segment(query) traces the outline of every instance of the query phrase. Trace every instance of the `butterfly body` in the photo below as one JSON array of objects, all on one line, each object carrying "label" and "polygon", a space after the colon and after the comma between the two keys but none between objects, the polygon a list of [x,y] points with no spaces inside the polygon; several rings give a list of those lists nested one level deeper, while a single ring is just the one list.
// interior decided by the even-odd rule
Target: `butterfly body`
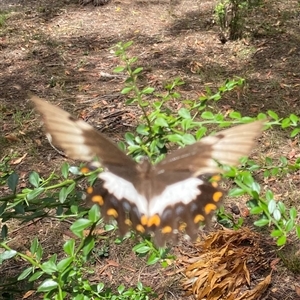
[{"label": "butterfly body", "polygon": [[96,156],[104,169],[99,175],[100,182],[97,186],[88,188],[87,193],[91,201],[98,204],[105,219],[115,218],[118,224],[120,232],[123,236],[130,228],[142,233],[153,233],[154,239],[158,246],[163,246],[167,239],[176,239],[178,232],[182,230],[193,239],[196,239],[199,224],[209,222],[214,211],[220,206],[224,194],[219,185],[220,178],[218,174],[222,172],[219,167],[219,163],[234,166],[238,164],[240,157],[248,155],[253,147],[255,138],[259,135],[262,129],[263,122],[259,121],[234,127],[220,132],[213,136],[208,136],[193,144],[173,152],[156,165],[152,165],[146,158],[138,164],[120,150],[117,146],[82,120],[77,120],[63,110],[35,96],[30,97],[42,115],[47,131],[51,136],[53,143],[63,149],[70,158],[83,160],[91,163]]}]

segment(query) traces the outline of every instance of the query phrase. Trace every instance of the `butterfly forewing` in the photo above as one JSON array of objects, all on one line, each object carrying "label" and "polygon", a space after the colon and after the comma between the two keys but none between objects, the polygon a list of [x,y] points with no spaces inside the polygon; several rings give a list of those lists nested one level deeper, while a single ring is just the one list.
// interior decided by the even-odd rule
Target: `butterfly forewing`
[{"label": "butterfly forewing", "polygon": [[102,165],[103,166],[109,168],[116,173],[120,172],[118,176],[123,176],[128,177],[128,173],[133,173],[136,169],[134,161],[119,149],[116,145],[99,133],[91,126],[84,121],[75,119],[67,112],[35,96],[31,96],[31,100],[35,103],[37,110],[42,114],[47,133],[51,135],[53,144],[63,149],[69,158],[87,161],[92,161],[96,156]]},{"label": "butterfly forewing", "polygon": [[106,219],[113,218],[118,222],[120,232],[123,236],[130,228],[142,233],[153,233],[155,242],[159,246],[163,246],[167,239],[176,240],[179,231],[183,231],[194,240],[196,238],[199,224],[209,222],[214,211],[220,206],[224,193],[219,186],[220,176],[215,175],[221,172],[219,164],[237,165],[240,157],[249,155],[255,139],[261,132],[263,123],[259,121],[234,127],[220,132],[213,136],[206,137],[194,144],[178,150],[169,155],[157,165],[152,166],[146,159],[139,165],[119,150],[117,146],[82,120],[76,120],[68,113],[42,100],[35,96],[31,96],[32,100],[43,117],[47,131],[51,136],[54,144],[63,149],[70,158],[84,160],[90,163],[96,155],[105,170],[98,175],[100,180],[97,186],[88,188],[87,193],[91,201],[100,205],[102,214]]},{"label": "butterfly forewing", "polygon": [[169,155],[162,161],[156,167],[158,173],[168,172],[169,170],[173,173],[184,173],[188,176],[197,176],[208,173],[214,174],[222,172],[219,167],[219,163],[232,166],[236,166],[239,162],[239,159],[244,156],[248,156],[255,142],[255,139],[260,135],[263,124],[262,120],[250,123],[241,125],[219,132],[215,135],[206,137],[195,143],[178,150]]}]

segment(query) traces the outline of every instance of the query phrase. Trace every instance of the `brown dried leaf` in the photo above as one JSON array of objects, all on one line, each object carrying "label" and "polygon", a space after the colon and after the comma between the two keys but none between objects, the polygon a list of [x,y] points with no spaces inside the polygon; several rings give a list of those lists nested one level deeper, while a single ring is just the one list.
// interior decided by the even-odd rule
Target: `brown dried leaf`
[{"label": "brown dried leaf", "polygon": [[295,289],[296,293],[299,297],[300,295],[300,286],[297,286],[296,284]]},{"label": "brown dried leaf", "polygon": [[236,300],[240,300],[244,299],[249,300],[254,300],[259,299],[259,296],[262,295],[270,284],[271,282],[271,274],[269,274],[265,279],[255,286],[255,288],[251,290],[247,291],[241,296],[236,299]]},{"label": "brown dried leaf", "polygon": [[5,139],[6,139],[11,142],[18,142],[19,140],[19,138],[15,135],[11,134],[7,134],[6,136],[5,134]]},{"label": "brown dried leaf", "polygon": [[34,290],[30,290],[26,292],[22,298],[22,299],[26,299],[33,295],[36,291]]},{"label": "brown dried leaf", "polygon": [[25,153],[22,157],[15,159],[10,162],[11,165],[15,165],[20,164],[27,155],[27,153]]}]

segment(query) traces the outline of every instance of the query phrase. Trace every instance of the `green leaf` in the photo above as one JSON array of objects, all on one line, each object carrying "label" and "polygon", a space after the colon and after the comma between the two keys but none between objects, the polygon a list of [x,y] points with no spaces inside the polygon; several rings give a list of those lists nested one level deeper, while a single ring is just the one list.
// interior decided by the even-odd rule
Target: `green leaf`
[{"label": "green leaf", "polygon": [[281,215],[280,211],[276,208],[273,213],[273,216],[276,221],[279,221],[281,219]]},{"label": "green leaf", "polygon": [[72,224],[70,228],[73,233],[79,237],[82,237],[83,235],[83,230],[87,228],[93,224],[94,223],[89,220],[85,219],[81,219],[77,220]]},{"label": "green leaf", "polygon": [[8,201],[4,201],[0,207],[0,216],[3,214],[6,209],[9,202]]},{"label": "green leaf", "polygon": [[124,50],[127,50],[133,43],[133,41],[129,41],[127,42],[122,44]]},{"label": "green leaf", "polygon": [[126,106],[127,105],[130,105],[138,101],[137,100],[136,98],[132,98],[125,101]]},{"label": "green leaf", "polygon": [[297,215],[297,211],[295,207],[292,207],[290,210],[289,215],[290,213],[290,218],[292,219],[296,219]]},{"label": "green leaf", "polygon": [[147,87],[142,90],[142,94],[152,94],[153,93],[155,89],[150,87]]},{"label": "green leaf", "polygon": [[[8,227],[5,223],[3,226],[2,224],[1,233],[1,237],[3,240],[7,239],[8,233]],[[1,212],[0,215],[2,214]]]},{"label": "green leaf", "polygon": [[189,131],[195,127],[196,125],[194,124],[192,119],[183,119],[180,123],[183,130],[185,131]]},{"label": "green leaf", "polygon": [[43,275],[46,274],[42,271],[37,271],[27,280],[30,282],[34,281],[38,279]]},{"label": "green leaf", "polygon": [[155,121],[155,125],[157,125],[163,127],[169,127],[169,125],[167,121],[163,118],[162,117],[158,117]]},{"label": "green leaf", "polygon": [[69,168],[69,164],[66,162],[65,162],[62,164],[61,171],[63,178],[67,179],[68,178]]},{"label": "green leaf", "polygon": [[289,118],[285,118],[281,123],[281,127],[284,128],[286,128],[290,126],[290,122],[291,123]]},{"label": "green leaf", "polygon": [[230,190],[228,194],[229,197],[236,197],[244,195],[246,193],[243,189],[239,188],[234,188]]},{"label": "green leaf", "polygon": [[279,117],[278,116],[274,111],[270,110],[267,111],[269,112],[267,112],[270,117],[275,120],[278,121]]},{"label": "green leaf", "polygon": [[139,67],[137,68],[131,73],[135,75],[140,73],[141,71],[142,73],[143,67]]},{"label": "green leaf", "polygon": [[235,119],[241,119],[241,114],[238,112],[234,111],[230,113],[229,116],[230,118]]},{"label": "green leaf", "polygon": [[43,187],[39,187],[31,191],[26,195],[26,199],[30,201],[31,200],[37,197],[44,192],[44,188]]},{"label": "green leaf", "polygon": [[293,114],[290,115],[290,120],[292,121],[294,125],[298,125],[297,124],[299,121],[299,117]]},{"label": "green leaf", "polygon": [[300,133],[300,128],[295,128],[291,133],[290,136],[292,137],[296,137],[294,136],[298,135],[299,131]]},{"label": "green leaf", "polygon": [[167,136],[168,141],[171,142],[176,143],[180,143],[182,138],[183,137],[179,134],[171,134]]},{"label": "green leaf", "polygon": [[150,247],[143,244],[139,244],[135,246],[135,248],[134,246],[132,250],[137,253],[142,254],[148,253],[151,249]]},{"label": "green leaf", "polygon": [[64,250],[66,254],[70,255],[68,256],[73,256],[75,252],[75,240],[73,239],[69,239],[71,240],[66,241],[63,247]]},{"label": "green leaf", "polygon": [[36,260],[40,262],[43,256],[43,249],[40,244],[39,244],[35,253]]},{"label": "green leaf", "polygon": [[8,178],[7,180],[8,186],[12,191],[15,195],[17,186],[18,185],[19,177],[17,173],[13,172]]},{"label": "green leaf", "polygon": [[31,172],[29,176],[29,181],[33,186],[37,188],[38,187],[39,187],[40,182],[40,178],[38,173],[36,172]]},{"label": "green leaf", "polygon": [[201,128],[197,130],[196,135],[196,139],[198,140],[204,136],[207,131],[207,128],[203,126]]},{"label": "green leaf", "polygon": [[185,119],[191,119],[191,115],[189,110],[185,108],[181,108],[178,112],[178,115]]},{"label": "green leaf", "polygon": [[59,195],[59,199],[60,203],[64,203],[66,199],[68,194],[67,195],[67,191],[66,187],[64,187],[60,190]]},{"label": "green leaf", "polygon": [[254,181],[251,185],[252,192],[257,192],[255,193],[259,194],[261,189],[259,183]]},{"label": "green leaf", "polygon": [[75,189],[75,185],[76,185],[74,181],[73,183],[68,186],[66,190],[66,194],[68,195]]},{"label": "green leaf", "polygon": [[45,262],[41,265],[41,269],[46,273],[50,275],[53,274],[53,273],[58,271],[56,264],[53,261],[49,260]]},{"label": "green leaf", "polygon": [[283,165],[286,166],[288,163],[288,161],[286,157],[282,156],[280,156],[280,160]]},{"label": "green leaf", "polygon": [[298,238],[300,239],[300,225],[296,225],[296,233]]},{"label": "green leaf", "polygon": [[57,288],[58,287],[58,283],[55,281],[51,279],[47,279],[37,288],[38,292],[48,292]]},{"label": "green leaf", "polygon": [[203,119],[214,119],[214,114],[212,112],[206,111],[202,113],[201,116]]},{"label": "green leaf", "polygon": [[269,201],[268,206],[268,210],[271,215],[275,210],[276,208],[276,201],[273,199]]},{"label": "green leaf", "polygon": [[107,231],[111,231],[116,229],[116,226],[111,224],[105,224],[104,228],[106,232]]},{"label": "green leaf", "polygon": [[124,290],[125,290],[125,286],[124,285],[120,285],[117,289],[119,294],[123,294]]},{"label": "green leaf", "polygon": [[99,205],[95,205],[97,204],[93,205],[91,209],[90,209],[88,214],[89,218],[89,219],[92,223],[96,223],[100,218],[100,210]]},{"label": "green leaf", "polygon": [[184,134],[182,137],[182,143],[185,145],[190,145],[196,142],[196,141],[193,135],[189,134]]},{"label": "green leaf", "polygon": [[262,218],[262,219],[255,221],[254,224],[255,226],[262,227],[268,225],[270,221],[267,219]]},{"label": "green leaf", "polygon": [[33,266],[27,268],[19,275],[17,280],[19,281],[23,280],[29,276],[34,270]]},{"label": "green leaf", "polygon": [[277,239],[277,246],[282,246],[286,244],[286,237],[287,236],[283,235]]},{"label": "green leaf", "polygon": [[113,72],[115,73],[119,73],[124,71],[125,69],[125,67],[119,66],[115,68],[114,68]]},{"label": "green leaf", "polygon": [[93,236],[88,236],[85,240],[85,244],[83,248],[83,254],[86,258],[94,248],[95,246],[95,240]]},{"label": "green leaf", "polygon": [[266,195],[265,196],[267,201],[270,201],[274,199],[274,196],[272,191],[271,190],[267,190],[266,193]]},{"label": "green leaf", "polygon": [[280,230],[272,230],[271,235],[270,233],[271,237],[275,237],[273,238],[278,237],[279,237],[284,233]]},{"label": "green leaf", "polygon": [[57,264],[57,267],[58,271],[62,273],[63,272],[68,268],[73,261],[75,259],[72,257],[68,257],[63,259]]},{"label": "green leaf", "polygon": [[250,214],[254,215],[263,213],[263,209],[261,207],[257,206],[252,208],[251,207]]},{"label": "green leaf", "polygon": [[288,232],[290,232],[293,228],[295,224],[294,219],[290,219],[290,221],[289,219],[285,225],[285,230]]},{"label": "green leaf", "polygon": [[31,254],[35,254],[39,246],[39,242],[37,238],[35,237],[32,242],[30,248],[30,250]]},{"label": "green leaf", "polygon": [[121,91],[121,95],[122,93],[124,95],[129,93],[133,88],[134,87],[126,87]]},{"label": "green leaf", "polygon": [[17,254],[17,251],[13,250],[7,250],[2,253],[0,253],[0,263],[3,264],[1,263],[5,260],[7,260],[13,257]]},{"label": "green leaf", "polygon": [[267,119],[267,115],[263,113],[259,113],[257,117],[258,120],[266,120]]},{"label": "green leaf", "polygon": [[149,134],[149,127],[143,124],[141,124],[137,126],[136,131],[138,133],[144,136],[148,136]]},{"label": "green leaf", "polygon": [[119,149],[123,151],[124,152],[126,152],[126,146],[124,142],[123,141],[119,141],[118,144]]},{"label": "green leaf", "polygon": [[125,134],[125,139],[128,145],[132,146],[136,145],[135,141],[134,140],[135,138],[133,134],[128,132],[128,133]]},{"label": "green leaf", "polygon": [[160,259],[160,257],[157,257],[155,253],[152,253],[148,259],[147,262],[148,265],[153,265],[159,261]]},{"label": "green leaf", "polygon": [[81,172],[77,166],[70,166],[69,168],[69,172],[74,175],[78,175],[82,173]]},{"label": "green leaf", "polygon": [[272,158],[268,157],[267,158],[266,156],[265,161],[267,165],[272,165],[273,163],[273,162]]},{"label": "green leaf", "polygon": [[283,202],[282,201],[278,201],[277,206],[281,213],[282,214],[284,214],[286,212],[286,208]]}]

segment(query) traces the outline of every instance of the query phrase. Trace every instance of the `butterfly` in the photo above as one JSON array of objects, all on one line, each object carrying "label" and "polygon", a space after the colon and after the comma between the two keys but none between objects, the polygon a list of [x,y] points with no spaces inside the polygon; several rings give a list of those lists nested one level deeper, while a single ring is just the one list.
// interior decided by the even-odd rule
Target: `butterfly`
[{"label": "butterfly", "polygon": [[262,130],[263,122],[259,121],[241,125],[221,131],[212,136],[208,136],[193,144],[177,150],[167,155],[165,159],[153,166],[146,158],[137,163],[118,148],[115,144],[84,121],[73,117],[67,112],[35,96],[30,96],[37,110],[42,115],[47,134],[51,136],[53,144],[63,149],[69,158],[91,162],[97,157],[104,171],[98,175],[101,183],[97,188],[89,187],[86,192],[90,200],[100,206],[102,216],[106,219],[114,218],[117,222],[121,236],[133,229],[142,234],[152,233],[156,246],[164,246],[167,240],[176,240],[179,231],[184,231],[186,235],[195,240],[201,223],[208,223],[216,209],[220,206],[225,193],[219,186],[220,178],[220,164],[235,166],[239,163],[240,158],[249,154]]}]

